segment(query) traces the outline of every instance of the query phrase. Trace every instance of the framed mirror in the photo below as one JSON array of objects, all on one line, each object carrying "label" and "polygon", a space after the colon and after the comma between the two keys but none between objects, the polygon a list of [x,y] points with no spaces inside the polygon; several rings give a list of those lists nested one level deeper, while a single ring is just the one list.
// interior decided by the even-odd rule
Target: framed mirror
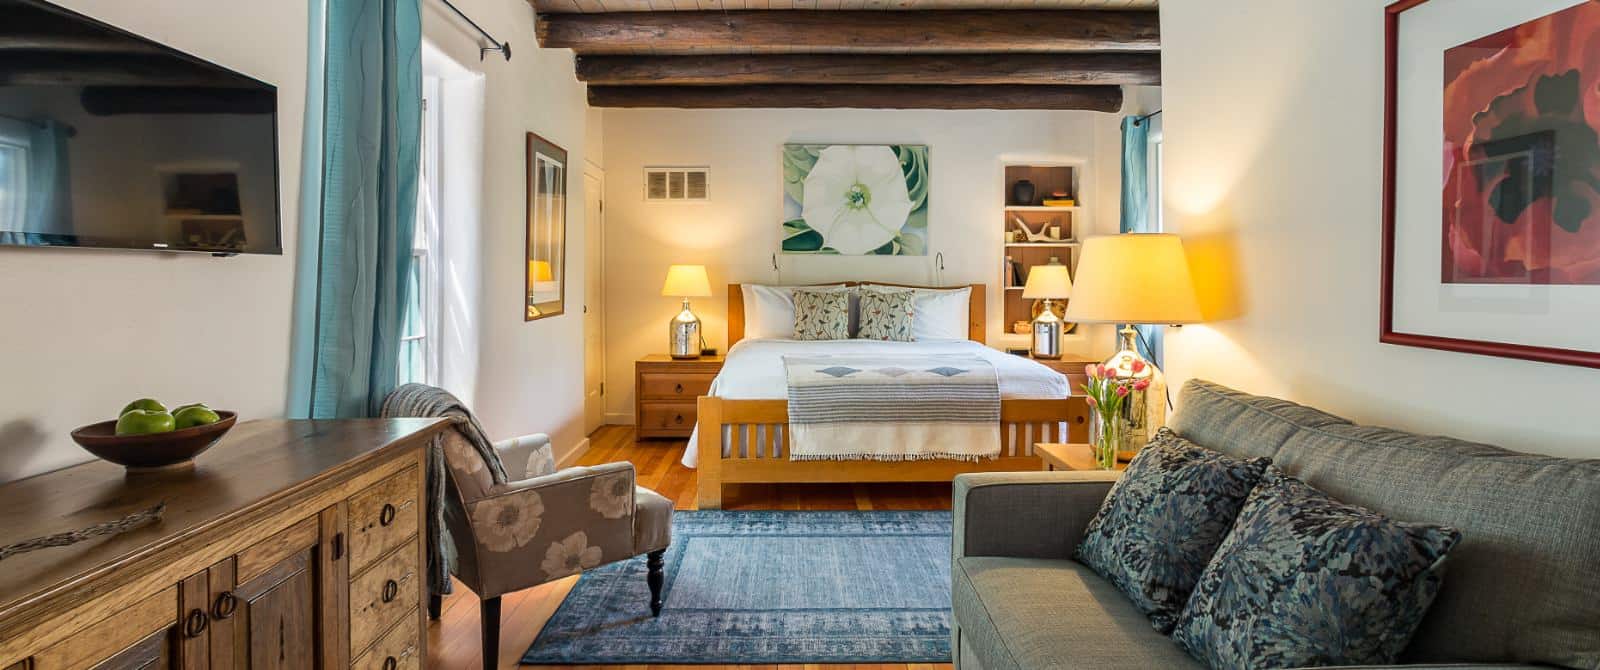
[{"label": "framed mirror", "polygon": [[526,185],[526,241],[525,322],[562,314],[564,310],[564,288],[567,178],[567,151],[529,131],[526,136],[527,178]]}]

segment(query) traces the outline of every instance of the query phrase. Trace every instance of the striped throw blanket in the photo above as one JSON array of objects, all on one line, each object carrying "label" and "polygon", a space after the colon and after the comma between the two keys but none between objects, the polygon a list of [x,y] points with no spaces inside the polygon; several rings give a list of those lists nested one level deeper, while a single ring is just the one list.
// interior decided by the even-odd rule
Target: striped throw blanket
[{"label": "striped throw blanket", "polygon": [[997,374],[990,362],[969,355],[875,355],[867,356],[783,356],[787,379],[791,460],[863,460],[896,461],[951,459],[969,461],[997,457],[1001,448],[999,426],[1001,401]]}]

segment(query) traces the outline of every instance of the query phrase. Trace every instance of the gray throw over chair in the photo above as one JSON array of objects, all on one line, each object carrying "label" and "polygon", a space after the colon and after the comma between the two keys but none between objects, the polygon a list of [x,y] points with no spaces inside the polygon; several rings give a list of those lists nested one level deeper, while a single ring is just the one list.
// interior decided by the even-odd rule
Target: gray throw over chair
[{"label": "gray throw over chair", "polygon": [[[652,616],[658,616],[662,605],[663,557],[669,543],[673,502],[636,484],[633,464],[624,462],[556,470],[547,435],[537,434],[494,444],[510,482],[496,486],[484,458],[459,431],[451,430],[444,435],[443,448],[448,474],[444,507],[445,521],[457,552],[453,574],[481,599],[483,668],[494,668],[498,657],[501,596],[575,574],[588,569],[646,554]],[[440,596],[431,596],[429,605],[430,617],[439,618]]]}]

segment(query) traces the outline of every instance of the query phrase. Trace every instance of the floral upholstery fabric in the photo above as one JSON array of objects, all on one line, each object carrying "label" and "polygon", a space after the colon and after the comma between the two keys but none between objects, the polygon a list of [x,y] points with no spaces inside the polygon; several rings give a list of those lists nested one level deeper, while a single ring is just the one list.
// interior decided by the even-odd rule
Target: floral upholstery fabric
[{"label": "floral upholstery fabric", "polygon": [[668,547],[672,501],[635,485],[634,467],[626,462],[553,471],[538,453],[527,459],[531,469],[522,480],[496,485],[488,475],[485,463],[464,439],[451,433],[444,442],[443,449],[452,491],[446,506],[446,521],[457,551],[456,576],[482,598],[493,597],[568,576],[599,566]]},{"label": "floral upholstery fabric", "polygon": [[836,340],[849,339],[850,295],[844,291],[814,291],[797,289],[793,293],[795,316],[795,339],[800,340]]},{"label": "floral upholstery fabric", "polygon": [[1449,527],[1396,522],[1369,510],[1339,502],[1272,467],[1251,494],[1233,528],[1206,569],[1175,630],[1173,638],[1193,656],[1214,668],[1386,665],[1397,662],[1441,586],[1444,560],[1462,536]]},{"label": "floral upholstery fabric", "polygon": [[860,291],[858,339],[907,342],[914,341],[913,330],[915,311],[915,293],[911,291],[883,291],[870,289]]},{"label": "floral upholstery fabric", "polygon": [[1171,631],[1205,568],[1231,528],[1242,506],[1270,462],[1263,458],[1241,460],[1200,447],[1162,427],[1148,446],[1139,451],[1089,524],[1074,557],[1111,582],[1151,619],[1152,626],[1164,633]]}]

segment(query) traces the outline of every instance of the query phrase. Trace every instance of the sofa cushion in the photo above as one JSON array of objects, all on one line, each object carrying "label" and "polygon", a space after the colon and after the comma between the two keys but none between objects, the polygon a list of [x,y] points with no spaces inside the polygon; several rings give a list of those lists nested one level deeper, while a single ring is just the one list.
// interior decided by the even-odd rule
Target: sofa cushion
[{"label": "sofa cushion", "polygon": [[1460,531],[1463,540],[1452,551],[1444,585],[1403,658],[1413,662],[1513,662],[1542,663],[1600,669],[1600,570],[1595,570],[1595,557],[1600,555],[1600,460],[1563,459],[1518,453],[1483,444],[1357,425],[1328,414],[1281,400],[1247,395],[1212,383],[1192,381],[1184,387],[1172,426],[1175,432],[1203,446],[1239,456],[1265,456],[1289,474],[1342,501],[1374,510],[1396,520],[1451,526]]},{"label": "sofa cushion", "polygon": [[1149,445],[1138,453],[1089,524],[1075,558],[1118,587],[1140,611],[1148,615],[1155,629],[1170,633],[1204,569],[1226,535],[1269,461],[1263,458],[1243,460],[1203,448],[1162,427]]},{"label": "sofa cushion", "polygon": [[985,670],[1004,670],[1060,667],[1093,668],[1104,670],[1201,667],[1171,640],[1152,628],[1146,618],[1111,584],[1080,563],[1069,560],[969,557],[955,561],[952,592],[954,616],[960,631],[958,655],[965,660],[977,660]]},{"label": "sofa cushion", "polygon": [[1173,634],[1180,645],[1211,667],[1296,667],[1394,663],[1406,646],[1438,591],[1447,554],[1461,537],[1456,531],[1435,525],[1398,523],[1374,512],[1337,501],[1272,467],[1252,493],[1229,534],[1202,576]]}]

